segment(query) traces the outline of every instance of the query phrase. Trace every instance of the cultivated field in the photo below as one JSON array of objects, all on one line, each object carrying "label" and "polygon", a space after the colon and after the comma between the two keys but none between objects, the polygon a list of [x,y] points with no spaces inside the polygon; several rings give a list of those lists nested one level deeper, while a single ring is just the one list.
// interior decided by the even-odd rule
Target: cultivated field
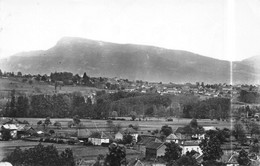
[{"label": "cultivated field", "polygon": [[[160,129],[163,125],[168,125],[172,127],[174,132],[178,127],[180,127],[186,125],[192,120],[190,119],[181,119],[173,118],[173,121],[166,121],[165,118],[147,118],[147,120],[137,121],[131,121],[129,116],[124,119],[126,119],[125,121],[117,120],[113,121],[114,124],[120,123],[121,124],[123,128],[125,128],[131,124],[134,125],[134,124],[138,124],[140,128],[139,130],[140,132],[144,132],[150,130]],[[107,125],[107,120],[99,120],[81,119],[81,122],[86,128],[91,130],[106,131],[108,126]],[[214,126],[220,128],[220,129],[224,128],[228,128],[232,127],[230,122],[222,121],[218,121],[214,120],[212,121],[208,119],[199,119],[197,120],[200,126]],[[61,123],[62,127],[62,130],[66,130],[68,125],[68,122],[73,120],[69,118],[63,118],[61,119],[57,118],[53,118],[55,119],[51,119],[52,124],[57,121]],[[43,121],[46,119],[42,118],[17,118],[22,121],[26,120],[32,125],[37,128],[37,122],[41,120]],[[51,128],[55,128],[54,126],[50,125]]]}]

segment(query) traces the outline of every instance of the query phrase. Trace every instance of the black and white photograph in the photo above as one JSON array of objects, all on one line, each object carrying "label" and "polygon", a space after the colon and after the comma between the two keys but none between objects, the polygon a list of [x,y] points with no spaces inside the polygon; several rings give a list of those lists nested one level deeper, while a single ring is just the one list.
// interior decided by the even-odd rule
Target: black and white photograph
[{"label": "black and white photograph", "polygon": [[0,166],[260,166],[260,0],[0,0]]}]

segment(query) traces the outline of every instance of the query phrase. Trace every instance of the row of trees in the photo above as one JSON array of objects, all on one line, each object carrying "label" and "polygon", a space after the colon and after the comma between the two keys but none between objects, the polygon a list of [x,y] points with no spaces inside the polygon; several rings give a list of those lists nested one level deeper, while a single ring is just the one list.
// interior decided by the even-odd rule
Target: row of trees
[{"label": "row of trees", "polygon": [[91,116],[93,113],[93,107],[91,99],[88,98],[86,102],[85,99],[80,93],[67,94],[41,95],[35,95],[28,97],[23,95],[17,96],[14,89],[11,93],[11,100],[7,102],[3,110],[3,116],[14,117],[57,117],[62,118],[67,117],[71,117],[75,115],[83,116],[83,115],[87,116]]},{"label": "row of trees", "polygon": [[240,93],[239,99],[241,102],[250,103],[260,103],[260,95],[259,93],[255,91],[251,91],[241,90]]},{"label": "row of trees", "polygon": [[77,114],[81,117],[104,118],[111,116],[116,117],[130,116],[134,119],[143,117],[167,117],[171,116],[187,118],[200,118],[223,119],[223,120],[228,118],[230,114],[230,100],[225,98],[213,98],[202,101],[198,100],[195,96],[184,96],[162,95],[151,93],[152,94],[147,94],[132,92],[124,92],[120,91],[116,93],[110,94],[103,91],[97,92],[96,101],[93,105],[91,98],[85,99],[81,93],[75,92],[71,94],[35,95],[29,97],[21,95],[17,96],[14,89],[11,93],[11,99],[4,108],[4,116],[15,117],[59,117],[57,118],[72,117]]},{"label": "row of trees", "polygon": [[230,117],[230,105],[231,107],[230,99],[226,98],[222,98],[218,97],[220,98],[210,98],[202,101],[198,101],[186,103],[183,103],[183,116],[184,118],[188,118],[205,119],[205,118],[210,119],[216,119],[220,120],[220,119],[224,120]]}]

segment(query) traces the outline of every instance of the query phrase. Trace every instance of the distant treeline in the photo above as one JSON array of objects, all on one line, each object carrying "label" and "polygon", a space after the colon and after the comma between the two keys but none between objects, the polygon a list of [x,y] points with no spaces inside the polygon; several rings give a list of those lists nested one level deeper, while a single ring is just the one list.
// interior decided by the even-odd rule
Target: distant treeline
[{"label": "distant treeline", "polygon": [[15,90],[13,90],[11,94],[11,98],[5,106],[2,112],[2,116],[15,117],[37,117],[42,118],[46,117],[57,118],[66,118],[78,115],[81,117],[87,117],[97,119],[105,119],[111,116],[118,116],[122,117],[129,116],[133,118],[158,117],[167,117],[190,118],[200,118],[223,119],[223,120],[228,118],[230,114],[230,99],[224,98],[212,98],[202,101],[198,99],[198,97],[191,95],[173,96],[175,95],[161,95],[154,93],[125,92],[121,91],[114,93],[107,93],[104,91],[98,91],[95,97],[93,98],[84,97],[81,93],[75,92],[71,94],[35,95],[29,97],[20,95],[20,96],[15,95]]},{"label": "distant treeline", "polygon": [[259,93],[255,91],[251,91],[241,90],[240,93],[239,99],[241,102],[250,103],[260,103],[260,95]]}]

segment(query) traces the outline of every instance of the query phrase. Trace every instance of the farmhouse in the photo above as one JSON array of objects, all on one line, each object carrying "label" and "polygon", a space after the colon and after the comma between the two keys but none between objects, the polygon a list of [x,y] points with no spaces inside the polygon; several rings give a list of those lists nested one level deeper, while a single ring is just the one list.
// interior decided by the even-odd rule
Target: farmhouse
[{"label": "farmhouse", "polygon": [[98,134],[95,134],[95,133],[91,135],[88,139],[88,141],[92,143],[94,145],[101,145],[103,143],[109,143],[109,138],[104,134],[106,133],[102,132]]},{"label": "farmhouse", "polygon": [[186,154],[187,152],[191,152],[193,150],[199,153],[200,154],[202,154],[202,151],[200,147],[199,148],[199,143],[201,142],[197,141],[193,141],[195,140],[191,141],[193,140],[189,141],[185,141],[181,142],[180,146],[182,149],[182,155]]},{"label": "farmhouse", "polygon": [[162,142],[160,141],[155,137],[151,136],[150,137],[146,136],[142,138],[142,140],[137,143],[137,150],[138,150],[143,154],[145,154],[146,150],[146,146],[152,142]]},{"label": "farmhouse", "polygon": [[132,128],[128,128],[124,130],[124,134],[130,134],[133,138],[133,139],[136,143],[138,136],[138,132]]},{"label": "farmhouse", "polygon": [[1,130],[1,136],[0,134],[1,138],[2,140],[2,136],[4,132],[9,132],[12,139],[18,138],[17,137],[17,128],[15,124],[4,124],[6,125],[2,125],[0,132]]},{"label": "farmhouse", "polygon": [[150,143],[146,146],[146,150],[145,155],[146,159],[150,160],[152,159],[156,159],[156,158],[164,156],[165,152],[166,146],[164,143],[152,142]]},{"label": "farmhouse", "polygon": [[123,135],[119,130],[115,135],[115,140],[123,140]]},{"label": "farmhouse", "polygon": [[166,138],[166,142],[170,142],[168,143],[173,142],[178,143],[180,139],[179,137],[178,137],[173,133],[171,134],[167,137]]}]

